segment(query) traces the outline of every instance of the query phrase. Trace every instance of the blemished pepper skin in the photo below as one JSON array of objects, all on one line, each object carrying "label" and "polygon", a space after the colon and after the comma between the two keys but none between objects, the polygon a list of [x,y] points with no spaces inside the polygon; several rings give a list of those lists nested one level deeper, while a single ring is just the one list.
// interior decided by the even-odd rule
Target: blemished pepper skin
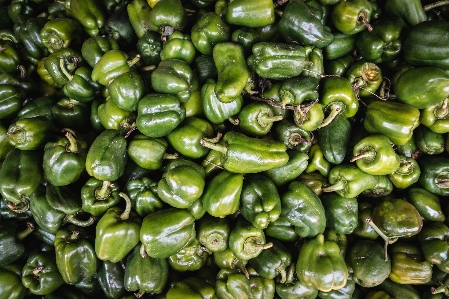
[{"label": "blemished pepper skin", "polygon": [[287,4],[277,25],[279,32],[288,43],[297,43],[301,45],[309,45],[321,48],[325,47],[331,43],[334,37],[329,27],[324,25],[318,13],[318,9],[304,2],[298,1],[292,1]]},{"label": "blemished pepper skin", "polygon": [[345,286],[348,278],[348,269],[344,260],[344,257],[341,255],[339,246],[335,242],[325,240],[323,234],[318,234],[317,236],[306,241],[300,251],[296,264],[296,273],[301,281],[308,285],[312,285],[320,291],[330,291],[335,289],[339,289]]},{"label": "blemished pepper skin", "polygon": [[113,262],[118,262],[127,256],[140,241],[140,229],[142,220],[132,208],[132,203],[128,196],[121,191],[118,195],[126,201],[125,209],[115,206],[108,209],[99,220],[96,226],[95,241],[95,253],[100,260],[105,260]]},{"label": "blemished pepper skin", "polygon": [[309,188],[304,184],[297,181],[293,181],[288,186],[288,190],[281,194],[281,217],[284,217],[294,226],[296,234],[301,237],[313,237],[324,232],[326,224],[326,219],[324,207],[319,197]]},{"label": "blemished pepper skin", "polygon": [[96,138],[89,148],[86,159],[86,169],[89,175],[103,181],[115,181],[124,173],[124,169],[126,164],[127,156],[126,150],[127,146],[127,141],[124,136],[120,134],[120,131],[109,129],[104,131],[99,135]]},{"label": "blemished pepper skin", "polygon": [[382,71],[378,65],[374,63],[370,62],[362,61],[355,61],[349,68],[346,72],[345,76],[350,82],[356,94],[361,97],[367,97],[375,94],[378,89],[382,83],[383,80]]},{"label": "blemished pepper skin", "polygon": [[55,257],[52,252],[38,252],[29,256],[23,269],[22,270],[22,282],[25,287],[29,289],[32,294],[39,295],[46,295],[54,291],[62,285],[64,284],[64,280],[58,270],[56,263]]},{"label": "blemished pepper skin", "polygon": [[404,53],[404,60],[413,66],[428,66],[440,68],[445,70],[449,68],[449,64],[448,53],[449,49],[446,44],[441,42],[441,34],[448,31],[448,26],[447,22],[437,20],[421,22],[411,28],[403,43]]},{"label": "blemished pepper skin", "polygon": [[146,216],[143,220],[140,232],[140,239],[148,256],[155,258],[167,258],[189,243],[196,237],[195,223],[195,219],[187,210],[174,208],[166,209],[154,212]]},{"label": "blemished pepper skin", "polygon": [[157,65],[161,60],[160,53],[163,47],[163,44],[161,40],[161,36],[157,33],[152,31],[148,31],[138,40],[136,45],[136,49],[140,56],[140,60],[139,61],[142,66]]},{"label": "blemished pepper skin", "polygon": [[169,274],[169,266],[167,260],[164,258],[156,258],[146,255],[142,249],[142,245],[139,243],[127,257],[126,261],[124,277],[124,286],[127,291],[134,292],[142,297],[144,293],[153,293],[158,294],[162,292],[167,282]]}]

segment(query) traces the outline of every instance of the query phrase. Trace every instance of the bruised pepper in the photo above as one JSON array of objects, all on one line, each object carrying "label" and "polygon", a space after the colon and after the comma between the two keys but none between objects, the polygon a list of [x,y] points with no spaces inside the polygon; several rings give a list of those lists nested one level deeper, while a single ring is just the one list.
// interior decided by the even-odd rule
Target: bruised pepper
[{"label": "bruised pepper", "polygon": [[224,145],[212,143],[203,138],[200,143],[205,147],[222,152],[221,161],[222,165],[227,171],[238,173],[256,173],[285,165],[288,161],[289,157],[286,151],[286,147],[281,141],[263,139],[259,139],[248,137],[241,133],[235,132],[228,132],[223,136]]}]

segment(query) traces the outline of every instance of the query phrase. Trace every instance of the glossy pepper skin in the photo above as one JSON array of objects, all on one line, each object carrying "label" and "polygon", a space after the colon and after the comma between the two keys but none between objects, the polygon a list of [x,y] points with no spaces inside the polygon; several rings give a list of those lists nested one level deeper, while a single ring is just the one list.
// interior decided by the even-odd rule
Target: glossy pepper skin
[{"label": "glossy pepper skin", "polygon": [[47,22],[47,18],[41,17],[37,17],[35,18],[31,18],[27,19],[25,23],[20,27],[19,32],[19,37],[31,57],[37,60],[41,59],[49,54],[48,50],[42,42],[41,35],[40,37],[40,32],[43,27]]},{"label": "glossy pepper skin", "polygon": [[114,101],[113,102],[109,96],[105,102],[101,103],[97,108],[98,117],[101,124],[105,129],[116,130],[121,132],[125,132],[130,129],[131,126],[135,119],[135,113],[132,111],[128,111],[121,108],[116,105]]},{"label": "glossy pepper skin", "polygon": [[136,125],[139,131],[147,137],[156,138],[166,136],[180,124],[185,118],[185,108],[180,103],[179,98],[174,95],[159,93],[151,93],[144,96],[139,102],[137,109],[137,114]]},{"label": "glossy pepper skin", "polygon": [[358,225],[358,208],[357,199],[353,198],[346,198],[334,193],[333,193],[323,195],[321,198],[322,203],[325,210],[326,224],[326,228],[333,230],[339,234],[351,234]]},{"label": "glossy pepper skin", "polygon": [[276,111],[269,104],[262,102],[253,102],[244,106],[239,112],[237,116],[238,122],[239,127],[242,132],[248,136],[253,136],[253,137],[266,135],[271,129],[273,125],[276,121],[282,120],[283,116],[281,115],[275,115]]},{"label": "glossy pepper skin", "polygon": [[109,83],[121,74],[129,72],[131,68],[139,59],[138,57],[128,61],[128,55],[124,52],[120,50],[116,49],[111,49],[106,51],[94,65],[91,77],[93,81],[102,84],[100,85],[108,86]]},{"label": "glossy pepper skin", "polygon": [[190,98],[191,94],[199,88],[198,78],[190,66],[190,65],[182,60],[171,58],[173,59],[164,60],[160,62],[155,70],[151,74],[151,81],[153,89],[157,92],[162,93],[166,93],[177,96],[181,102],[185,102]]},{"label": "glossy pepper skin", "polygon": [[127,142],[124,136],[123,136],[116,130],[108,129],[99,134],[89,148],[86,158],[86,169],[88,174],[100,180],[107,181],[115,181],[123,174],[127,158],[126,147],[127,149]]},{"label": "glossy pepper skin", "polygon": [[394,102],[379,101],[375,101],[369,104],[363,124],[366,130],[370,133],[379,133],[384,135],[390,139],[394,144],[403,145],[409,141],[412,137],[413,131],[419,124],[420,111],[416,108],[406,104]]},{"label": "glossy pepper skin", "polygon": [[185,34],[177,30],[170,35],[166,39],[163,44],[163,47],[160,53],[161,60],[175,59],[179,59],[184,61],[189,64],[192,64],[196,54],[196,49],[193,43],[189,34]]},{"label": "glossy pepper skin", "polygon": [[443,222],[447,219],[442,210],[439,196],[420,187],[413,187],[407,190],[407,200],[416,208],[423,219],[424,222],[428,221],[435,222]]},{"label": "glossy pepper skin", "polygon": [[80,41],[82,34],[83,29],[78,21],[70,18],[58,18],[53,20],[49,20],[43,27],[40,32],[41,39],[44,46],[48,49],[49,53],[53,53],[61,49],[68,48],[74,45]]},{"label": "glossy pepper skin", "polygon": [[345,285],[348,278],[348,269],[344,260],[344,257],[341,255],[339,247],[336,242],[324,240],[324,235],[319,234],[314,238],[306,241],[300,251],[296,264],[296,272],[299,279],[307,285],[311,285],[321,291],[329,291],[339,289]]},{"label": "glossy pepper skin", "polygon": [[113,38],[109,36],[93,36],[86,39],[83,43],[81,47],[81,53],[84,59],[91,68],[93,68],[103,55],[110,50],[119,50],[119,46],[117,42]]},{"label": "glossy pepper skin", "polygon": [[294,150],[302,152],[306,152],[310,149],[312,142],[312,135],[310,132],[299,127],[291,120],[287,119],[282,119],[274,125],[273,132],[276,140],[283,142],[286,147],[290,150]]},{"label": "glossy pepper skin", "polygon": [[195,200],[199,199],[203,193],[205,185],[205,172],[202,167],[191,161],[183,159],[175,159],[169,163],[166,167],[163,168],[163,172],[161,180],[159,180],[157,189],[158,191],[158,195],[163,201],[176,208],[187,208],[191,206]]},{"label": "glossy pepper skin", "polygon": [[167,205],[157,196],[157,182],[147,177],[143,177],[130,180],[126,187],[127,191],[132,202],[132,207],[142,218],[153,212],[163,209]]},{"label": "glossy pepper skin", "polygon": [[56,186],[62,186],[71,184],[78,180],[83,172],[84,172],[87,153],[87,144],[84,140],[78,139],[70,131],[66,131],[65,137],[55,142],[50,142],[46,144],[44,148],[43,165],[44,176],[47,181]]},{"label": "glossy pepper skin", "polygon": [[28,257],[27,261],[22,271],[22,281],[23,285],[36,295],[46,295],[54,291],[62,285],[64,284],[64,280],[58,270],[56,263],[55,257],[52,252],[38,252]]},{"label": "glossy pepper skin", "polygon": [[76,70],[82,63],[83,59],[80,53],[70,48],[63,48],[52,53],[47,57],[41,59],[38,64],[37,71],[42,80],[46,82],[49,85],[51,85],[57,88],[61,88],[70,81],[68,77],[67,77],[66,73],[73,74]]},{"label": "glossy pepper skin", "polygon": [[432,277],[432,264],[424,258],[423,254],[419,245],[417,244],[402,242],[396,242],[390,246],[391,267],[391,271],[388,277],[394,282],[402,284],[424,284],[430,281]]},{"label": "glossy pepper skin", "polygon": [[128,196],[121,191],[118,195],[126,201],[126,205],[125,209],[115,206],[108,209],[105,214],[101,217],[96,226],[95,241],[95,253],[100,260],[105,260],[113,262],[118,262],[124,258],[135,247],[136,247],[140,240],[140,228],[142,220],[132,208],[132,203]]},{"label": "glossy pepper skin", "polygon": [[99,3],[90,1],[82,0],[75,0],[70,2],[70,9],[72,17],[79,22],[85,32],[90,36],[97,36],[103,31],[106,20],[106,14],[103,8]]},{"label": "glossy pepper skin", "polygon": [[138,38],[139,39],[143,37],[149,30],[149,26],[148,21],[150,16],[150,12],[152,8],[150,6],[146,0],[133,0],[127,4],[127,11],[130,22]]},{"label": "glossy pepper skin", "polygon": [[22,231],[20,224],[17,220],[13,219],[7,219],[0,222],[1,232],[0,247],[2,250],[0,256],[0,265],[4,266],[14,262],[21,258],[25,253],[25,244],[21,241],[34,230],[34,226],[30,223],[26,223],[26,228]]},{"label": "glossy pepper skin", "polygon": [[228,248],[228,243],[229,235],[231,228],[229,221],[225,218],[214,217],[206,213],[196,224],[197,234],[198,241],[208,250],[212,252],[219,252],[224,250]]},{"label": "glossy pepper skin", "polygon": [[445,133],[449,132],[449,122],[448,120],[449,116],[448,103],[448,99],[446,98],[440,102],[433,105],[430,105],[425,108],[421,110],[420,117],[420,123],[425,126],[434,132],[439,133]]},{"label": "glossy pepper skin", "polygon": [[158,294],[162,292],[167,282],[169,273],[169,266],[167,260],[163,258],[156,258],[146,255],[142,250],[141,245],[137,245],[128,256],[126,260],[124,279],[124,286],[127,291],[139,293],[141,297],[145,293],[153,293]]},{"label": "glossy pepper skin", "polygon": [[421,174],[418,181],[422,187],[429,191],[438,195],[445,196],[449,194],[448,180],[447,175],[447,170],[449,166],[449,161],[447,158],[439,156],[431,156],[427,155],[419,159],[419,165],[421,170]]},{"label": "glossy pepper skin", "polygon": [[74,226],[68,226],[70,227],[60,229],[56,234],[55,241],[54,241],[56,256],[56,265],[63,278],[65,283],[73,285],[93,276],[97,270],[98,260],[95,253],[94,246],[89,239],[89,235],[82,228]]},{"label": "glossy pepper skin", "polygon": [[52,134],[55,127],[54,123],[46,118],[41,116],[36,116],[38,117],[20,119],[10,125],[8,129],[7,134],[9,139],[9,143],[15,147],[21,150],[35,150],[43,148],[47,142],[48,142],[53,138]]},{"label": "glossy pepper skin", "polygon": [[404,60],[413,66],[428,66],[440,68],[445,70],[449,68],[449,60],[447,54],[449,50],[446,44],[441,43],[441,34],[447,31],[448,27],[448,23],[437,20],[421,22],[411,28],[409,33],[406,37],[403,44],[404,52]]},{"label": "glossy pepper skin", "polygon": [[[402,0],[392,0],[394,1],[389,1],[385,3],[384,8],[387,14],[392,16],[401,17],[409,26],[413,27],[419,23],[427,21],[427,16],[424,10],[420,1],[411,1],[405,2]],[[407,3],[407,5],[404,4]]]},{"label": "glossy pepper skin", "polygon": [[[351,125],[348,120],[343,114],[339,114],[328,124],[318,130],[318,143],[317,143],[320,148],[321,154],[323,157],[323,168],[326,164],[324,161],[333,164],[339,164],[343,162],[345,158],[348,151],[350,138],[352,130]],[[325,169],[322,169],[323,172]]]},{"label": "glossy pepper skin", "polygon": [[159,32],[165,35],[169,35],[175,29],[182,31],[187,24],[188,19],[187,14],[180,0],[163,0],[156,3],[152,9],[149,14],[149,18],[148,22],[149,28],[153,31]]},{"label": "glossy pepper skin", "polygon": [[165,151],[167,151],[168,143],[166,139],[161,137],[157,138],[148,137],[139,133],[134,135],[132,139],[128,145],[127,151],[129,158],[142,168],[150,170],[156,170],[161,168],[164,161],[165,160],[177,159],[177,154],[169,154]]},{"label": "glossy pepper skin", "polygon": [[436,222],[425,226],[422,231],[418,234],[418,238],[421,249],[425,259],[437,267],[441,270],[447,273],[449,269],[448,257],[449,251],[449,246],[445,240],[449,234],[449,229],[444,223]]},{"label": "glossy pepper skin", "polygon": [[228,24],[241,26],[253,28],[257,27],[261,27],[273,24],[275,21],[274,5],[272,1],[254,1],[256,0],[249,1],[239,0],[237,1],[233,1],[228,4],[226,8],[225,19]]},{"label": "glossy pepper skin", "polygon": [[301,45],[309,45],[321,48],[328,46],[332,42],[334,37],[329,27],[325,26],[319,16],[318,9],[304,2],[298,1],[292,1],[287,4],[279,21],[277,26],[280,34],[288,43],[298,43]]},{"label": "glossy pepper skin", "polygon": [[319,197],[309,188],[304,184],[297,181],[293,181],[288,186],[288,190],[281,194],[281,213],[280,218],[285,217],[287,221],[293,225],[297,235],[301,237],[313,237],[321,233],[323,233],[326,225],[326,219],[324,207]]},{"label": "glossy pepper skin", "polygon": [[98,266],[97,275],[98,283],[101,289],[108,298],[121,298],[126,292],[124,285],[124,270],[122,265],[120,262],[114,263],[107,261],[100,261]]},{"label": "glossy pepper skin", "polygon": [[167,291],[166,296],[167,299],[184,298],[191,299],[196,297],[201,296],[213,299],[219,298],[215,294],[215,290],[214,286],[205,280],[197,277],[189,277],[175,283],[174,286]]},{"label": "glossy pepper skin", "polygon": [[418,148],[423,154],[430,155],[436,155],[444,153],[445,143],[445,139],[443,133],[437,133],[431,130],[425,126],[418,126],[414,132],[414,136],[413,136],[415,143]]},{"label": "glossy pepper skin", "polygon": [[0,119],[7,119],[11,117],[20,111],[25,99],[26,94],[17,87],[7,84],[0,84]]},{"label": "glossy pepper skin", "polygon": [[383,81],[382,72],[380,68],[377,64],[369,62],[363,61],[356,61],[350,66],[345,75],[345,76],[350,82],[357,95],[362,97],[366,97],[376,93]]},{"label": "glossy pepper skin", "polygon": [[82,102],[89,102],[93,101],[96,97],[98,92],[100,91],[101,85],[97,83],[92,81],[91,76],[92,72],[92,68],[86,66],[82,66],[76,69],[73,75],[69,74],[65,74],[70,81],[63,87],[64,94],[69,98]]},{"label": "glossy pepper skin", "polygon": [[108,86],[108,91],[111,99],[118,107],[127,111],[136,111],[140,100],[143,96],[145,91],[144,82],[140,74],[134,71],[131,71],[120,75],[113,80]]},{"label": "glossy pepper skin", "polygon": [[11,263],[13,264],[4,267],[0,267],[0,275],[3,277],[0,283],[0,287],[3,291],[4,296],[7,296],[7,298],[21,299],[25,298],[27,292],[27,288],[23,285],[21,280],[20,265]]},{"label": "glossy pepper skin", "polygon": [[379,285],[386,279],[387,279],[391,271],[391,259],[385,259],[384,250],[381,244],[371,240],[358,240],[348,251],[348,267],[353,273],[353,278],[356,283],[364,287],[373,287]]},{"label": "glossy pepper skin", "polygon": [[116,10],[108,16],[104,26],[104,30],[107,34],[115,39],[123,50],[127,51],[130,49],[130,45],[134,45],[138,39],[136,35],[128,14],[126,5],[122,5]]},{"label": "glossy pepper skin", "polygon": [[331,16],[331,20],[336,29],[345,34],[352,35],[362,31],[368,28],[368,30],[373,29],[369,24],[371,19],[372,11],[372,6],[370,2],[366,0],[352,0],[337,3],[332,9]]},{"label": "glossy pepper skin", "polygon": [[305,66],[305,48],[299,45],[291,45],[283,43],[277,43],[261,42],[255,44],[252,48],[252,54],[247,59],[248,66],[260,76],[265,78],[281,80],[297,76],[301,73]]},{"label": "glossy pepper skin", "polygon": [[145,252],[151,257],[156,258],[167,258],[189,243],[196,237],[195,223],[195,219],[187,210],[174,208],[169,208],[154,212],[146,216],[143,220],[140,232],[140,239],[145,248]]},{"label": "glossy pepper skin", "polygon": [[97,179],[91,176],[84,184],[81,188],[81,192],[82,210],[94,216],[100,216],[104,214],[108,209],[115,205],[120,201],[119,190],[118,185],[114,182],[106,181],[102,181]]},{"label": "glossy pepper skin", "polygon": [[224,168],[230,172],[241,173],[256,173],[285,165],[288,161],[288,155],[286,152],[286,147],[282,142],[274,140],[269,140],[257,139],[245,136],[244,134],[236,132],[228,132],[224,135],[223,140],[227,145],[214,144],[204,139],[202,139],[203,146],[220,151],[222,154],[221,161]]},{"label": "glossy pepper skin", "polygon": [[179,272],[194,271],[201,269],[205,265],[208,258],[209,254],[199,242],[197,238],[194,238],[192,241],[182,248],[168,258],[168,262],[171,268],[172,269]]},{"label": "glossy pepper skin", "polygon": [[235,173],[223,170],[214,176],[205,188],[202,200],[203,206],[207,213],[213,216],[222,218],[232,214],[238,211],[243,185],[243,175],[239,173]]},{"label": "glossy pepper skin", "polygon": [[[43,180],[43,172],[41,164],[42,162],[42,153],[39,151],[25,151],[17,149],[12,149],[5,158],[0,169],[0,175],[2,178],[0,181],[0,192],[4,200],[13,203],[14,205],[18,205],[35,191]],[[37,163],[38,160],[41,163]]]},{"label": "glossy pepper skin", "polygon": [[279,91],[279,95],[281,102],[282,107],[285,107],[287,105],[297,105],[313,101],[319,97],[318,90],[319,83],[318,79],[312,77],[304,76],[297,76],[299,77],[290,78],[283,81],[280,86]]},{"label": "glossy pepper skin", "polygon": [[191,38],[194,45],[199,52],[205,55],[212,55],[214,46],[219,43],[226,42],[230,41],[231,35],[231,29],[228,24],[221,19],[219,15],[214,12],[208,12],[201,17],[192,27],[191,32]]},{"label": "glossy pepper skin", "polygon": [[262,172],[266,176],[278,187],[283,186],[289,183],[298,177],[308,167],[309,161],[309,156],[305,153],[292,150],[293,151],[287,151],[289,158],[288,162],[285,165]]}]

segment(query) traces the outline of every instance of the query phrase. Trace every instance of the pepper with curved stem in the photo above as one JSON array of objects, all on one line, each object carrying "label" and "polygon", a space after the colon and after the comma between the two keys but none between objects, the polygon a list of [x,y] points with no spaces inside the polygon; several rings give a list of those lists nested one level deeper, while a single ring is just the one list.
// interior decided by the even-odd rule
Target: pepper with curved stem
[{"label": "pepper with curved stem", "polygon": [[374,224],[372,220],[369,218],[367,218],[366,221],[376,232],[385,242],[384,245],[385,257],[385,261],[388,261],[388,255],[387,248],[389,244],[392,244],[397,241],[399,237],[394,237],[396,236],[390,237],[386,236],[379,228],[378,226]]}]

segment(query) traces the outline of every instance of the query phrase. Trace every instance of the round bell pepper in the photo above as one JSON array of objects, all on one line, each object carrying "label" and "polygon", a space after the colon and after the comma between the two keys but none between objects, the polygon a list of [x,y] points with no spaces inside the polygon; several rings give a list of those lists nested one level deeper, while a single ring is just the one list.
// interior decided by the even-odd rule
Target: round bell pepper
[{"label": "round bell pepper", "polygon": [[53,131],[55,127],[54,123],[46,118],[45,117],[37,116],[38,117],[20,119],[10,125],[7,132],[7,135],[9,139],[9,143],[15,147],[21,150],[35,150],[43,148],[47,142],[49,142],[53,137]]},{"label": "round bell pepper", "polygon": [[83,29],[79,22],[77,20],[70,18],[56,18],[56,19],[47,21],[40,31],[40,36],[43,44],[47,49],[49,53],[53,53],[59,50],[66,48],[72,47],[81,41]]},{"label": "round bell pepper", "polygon": [[201,16],[199,20],[192,26],[191,33],[191,38],[193,43],[198,51],[203,54],[211,56],[213,53],[213,49],[216,44],[230,41],[231,35],[231,29],[229,25],[221,19],[219,15],[214,12],[208,12]]},{"label": "round bell pepper", "polygon": [[175,59],[179,59],[184,61],[190,65],[193,61],[196,55],[196,49],[193,43],[189,34],[184,34],[176,29],[171,35],[169,35],[163,43],[163,47],[160,53],[160,59],[162,60]]},{"label": "round bell pepper", "polygon": [[[128,54],[120,50],[115,49],[111,46],[113,48],[102,53],[104,53],[94,65],[91,76],[92,80],[99,83],[104,86],[108,86],[110,82],[120,75],[127,72],[131,71],[132,66],[140,60],[139,56],[136,56],[133,60],[128,60]],[[110,48],[106,46],[105,50]],[[96,58],[92,59],[96,61]]]},{"label": "round bell pepper", "polygon": [[381,85],[383,80],[382,72],[378,65],[374,63],[363,61],[355,61],[349,68],[346,72],[345,76],[351,84],[354,91],[358,96],[365,97],[375,94],[378,89]]},{"label": "round bell pepper", "polygon": [[179,156],[176,154],[170,154],[166,152],[168,146],[168,142],[163,137],[155,138],[148,137],[139,133],[134,135],[131,141],[129,142],[127,151],[129,158],[133,161],[138,165],[143,168],[151,170],[156,170],[161,168],[164,160],[170,160],[175,159]]},{"label": "round bell pepper", "polygon": [[165,203],[158,197],[157,192],[157,182],[152,180],[147,177],[143,177],[139,179],[136,178],[129,181],[126,187],[127,191],[132,202],[132,206],[135,211],[142,217],[144,217],[151,213],[162,209],[166,207]]},{"label": "round bell pepper", "polygon": [[418,162],[414,158],[410,157],[406,157],[399,154],[400,163],[399,167],[393,172],[387,175],[393,185],[397,188],[401,189],[405,189],[417,182],[420,176],[421,172]]},{"label": "round bell pepper", "polygon": [[92,68],[94,67],[104,54],[110,50],[119,50],[119,46],[117,42],[113,38],[109,36],[92,36],[84,41],[81,47],[81,52],[82,56],[89,66]]},{"label": "round bell pepper", "polygon": [[434,156],[426,155],[419,159],[419,166],[421,170],[421,174],[419,177],[418,181],[422,187],[431,192],[438,195],[445,196],[449,195],[448,176],[449,163],[449,159],[441,156]]},{"label": "round bell pepper", "polygon": [[92,68],[85,66],[77,68],[74,74],[64,73],[70,81],[65,85],[64,85],[63,89],[65,96],[71,99],[81,102],[89,102],[93,101],[96,97],[98,92],[100,91],[101,85],[97,83],[92,81],[91,76],[92,72]]},{"label": "round bell pepper", "polygon": [[94,216],[100,216],[104,214],[108,209],[118,204],[120,200],[119,192],[119,188],[115,182],[106,181],[102,181],[97,179],[91,176],[84,184],[81,188],[81,192],[82,210]]},{"label": "round bell pepper", "polygon": [[146,66],[157,65],[161,60],[160,54],[162,50],[163,45],[160,34],[152,31],[147,31],[142,37],[137,40],[136,49],[140,56],[139,62],[142,66]]},{"label": "round bell pepper", "polygon": [[445,150],[445,137],[442,133],[438,133],[431,130],[428,127],[420,125],[415,129],[413,136],[415,143],[417,147],[423,154],[430,155],[435,155],[442,154]]},{"label": "round bell pepper", "polygon": [[74,130],[81,132],[85,132],[91,128],[85,124],[89,124],[89,110],[87,104],[79,101],[67,98],[64,98],[59,101],[53,105],[51,110],[56,124],[61,127],[69,127]]},{"label": "round bell pepper", "polygon": [[321,201],[325,210],[326,226],[327,229],[330,229],[340,234],[351,234],[358,225],[358,206],[356,198],[346,198],[339,195],[335,193],[325,194],[325,195],[321,197]]},{"label": "round bell pepper", "polygon": [[304,102],[309,102],[313,101],[319,97],[318,89],[319,83],[318,79],[312,77],[302,76],[297,76],[299,77],[290,78],[283,81],[280,86],[279,91],[279,95],[281,102],[281,106],[285,108],[285,106],[290,105],[298,105]]},{"label": "round bell pepper", "polygon": [[90,36],[97,36],[103,31],[106,20],[106,13],[103,8],[100,4],[95,2],[83,0],[75,0],[70,2],[71,17],[78,21],[83,28],[86,33]]},{"label": "round bell pepper", "polygon": [[66,85],[69,81],[67,74],[73,75],[77,68],[81,66],[83,59],[82,54],[70,48],[63,48],[52,53],[47,57],[42,58],[39,62],[37,68],[37,72],[42,80],[48,84],[57,88],[61,88]]},{"label": "round bell pepper", "polygon": [[430,105],[421,110],[420,119],[420,123],[428,128],[434,132],[439,133],[445,133],[449,132],[449,121],[448,98],[446,98],[440,102],[433,105]]},{"label": "round bell pepper", "polygon": [[118,76],[108,85],[107,89],[109,93],[111,99],[118,107],[127,111],[136,111],[140,100],[143,96],[145,91],[144,82],[142,78],[138,73],[134,71],[129,71],[131,72],[124,73]]},{"label": "round bell pepper", "polygon": [[170,267],[174,270],[179,272],[194,271],[201,269],[205,264],[209,256],[208,252],[202,246],[196,237],[193,240],[174,254],[167,258]]},{"label": "round bell pepper", "polygon": [[364,0],[351,0],[349,1],[339,2],[332,7],[331,16],[331,20],[336,29],[345,34],[353,35],[366,29],[373,30],[369,23],[371,19],[372,11],[372,5],[370,1]]},{"label": "round bell pepper", "polygon": [[274,5],[272,1],[261,1],[253,0],[251,1],[239,0],[229,2],[226,7],[226,12],[224,16],[225,21],[229,24],[234,25],[238,25],[251,28],[266,26],[275,23],[275,18]]},{"label": "round bell pepper", "polygon": [[407,200],[416,208],[423,219],[424,222],[444,222],[446,219],[446,217],[442,210],[439,196],[422,188],[418,187],[413,187],[407,190]]},{"label": "round bell pepper", "polygon": [[339,289],[345,286],[348,278],[348,269],[343,256],[341,255],[339,246],[335,242],[324,240],[324,235],[318,234],[317,236],[306,241],[300,250],[296,265],[296,272],[299,279],[307,285],[311,285],[320,291],[328,292],[329,291]]},{"label": "round bell pepper", "polygon": [[269,104],[262,102],[253,102],[244,106],[238,113],[237,118],[239,127],[242,133],[253,137],[266,135],[270,131],[274,124],[274,123],[283,119],[283,115],[275,115],[275,112]]},{"label": "round bell pepper", "polygon": [[187,13],[183,6],[182,2],[179,0],[159,0],[152,8],[149,13],[148,26],[150,30],[158,32],[164,35],[170,35],[173,31],[175,29],[182,31],[187,24],[188,19],[187,17]]},{"label": "round bell pepper", "polygon": [[105,295],[109,298],[121,298],[126,292],[124,284],[124,270],[122,265],[120,262],[114,263],[107,261],[100,261],[98,266],[97,275],[98,283],[101,289]]},{"label": "round bell pepper", "polygon": [[197,228],[197,237],[199,242],[208,250],[213,253],[222,251],[228,248],[228,241],[231,228],[229,221],[225,218],[214,217],[206,213],[202,218],[198,220],[196,230]]},{"label": "round bell pepper", "polygon": [[25,100],[26,94],[19,88],[9,84],[0,84],[0,120],[7,119],[12,117],[19,112],[22,108]]},{"label": "round bell pepper", "polygon": [[20,268],[19,264],[11,264],[4,267],[0,267],[0,276],[3,278],[0,282],[0,288],[5,298],[22,299],[26,297],[28,290],[22,283],[21,278]]}]

